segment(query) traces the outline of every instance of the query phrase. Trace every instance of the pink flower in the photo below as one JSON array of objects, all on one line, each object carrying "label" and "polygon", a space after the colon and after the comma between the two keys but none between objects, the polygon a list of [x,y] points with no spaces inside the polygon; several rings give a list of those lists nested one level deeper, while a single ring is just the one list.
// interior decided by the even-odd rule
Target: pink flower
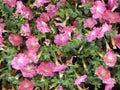
[{"label": "pink flower", "polygon": [[79,33],[74,32],[73,36],[80,40],[82,40],[82,34],[77,34]]},{"label": "pink flower", "polygon": [[33,18],[33,14],[29,7],[25,6],[22,2],[23,1],[17,1],[17,4],[16,11],[22,15],[24,19],[25,18],[26,18],[30,20]]},{"label": "pink flower", "polygon": [[44,42],[48,47],[51,41],[50,39],[45,39],[45,42]]},{"label": "pink flower", "polygon": [[67,33],[63,33],[65,34],[57,34],[55,37],[54,42],[56,45],[65,46],[70,39]]},{"label": "pink flower", "polygon": [[98,35],[98,38],[102,38],[106,32],[110,31],[112,29],[112,25],[107,25],[109,24],[105,23],[102,25],[102,28]]},{"label": "pink flower", "polygon": [[56,90],[63,90],[63,87],[62,86],[58,86],[58,89]]},{"label": "pink flower", "polygon": [[66,69],[67,67],[67,66],[63,64],[61,65],[55,66],[54,68],[54,72],[59,72]]},{"label": "pink flower", "polygon": [[66,61],[66,63],[67,65],[72,64],[73,58],[77,56],[72,56],[71,58]]},{"label": "pink flower", "polygon": [[23,81],[19,83],[19,85],[18,90],[33,90],[34,86],[34,83],[28,80],[29,79],[24,79]]},{"label": "pink flower", "polygon": [[84,28],[88,28],[86,27],[90,28],[93,28],[97,23],[97,21],[95,19],[91,18],[87,18],[84,22]]},{"label": "pink flower", "polygon": [[85,82],[85,80],[87,77],[87,75],[82,75],[84,76],[81,76],[75,80],[74,85],[79,85],[83,82]]},{"label": "pink flower", "polygon": [[31,34],[30,26],[29,23],[25,23],[23,24],[22,24],[21,28],[21,32],[23,36],[30,36]]},{"label": "pink flower", "polygon": [[96,1],[93,6],[93,7],[90,8],[91,13],[93,14],[93,18],[102,18],[102,14],[103,16],[105,9],[106,11],[105,3],[104,3],[100,1]]},{"label": "pink flower", "polygon": [[115,23],[120,22],[120,17],[119,13],[110,11],[111,10],[106,10],[102,17],[104,17],[102,18],[110,22],[111,23]]},{"label": "pink flower", "polygon": [[35,62],[33,63],[37,63],[38,59],[36,52],[34,52],[31,50],[27,51],[24,52],[24,53],[27,57],[28,58],[30,63]]},{"label": "pink flower", "polygon": [[117,35],[113,37],[116,47],[117,46],[120,50],[120,34]]},{"label": "pink flower", "polygon": [[41,21],[48,22],[50,19],[48,14],[44,12],[40,15],[40,17]]},{"label": "pink flower", "polygon": [[52,61],[50,62],[41,62],[37,69],[37,73],[42,75],[47,76],[53,77],[54,75],[54,69],[55,65]]},{"label": "pink flower", "polygon": [[109,79],[111,77],[110,73],[111,72],[104,67],[105,66],[100,65],[98,68],[97,66],[96,73],[100,79],[104,81],[105,80]]},{"label": "pink flower", "polygon": [[33,36],[29,37],[26,41],[26,45],[28,50],[33,52],[37,52],[39,50],[40,46],[39,42],[38,44],[38,38],[37,40],[36,36]]},{"label": "pink flower", "polygon": [[113,88],[115,83],[115,79],[113,78],[109,78],[111,79],[108,79],[105,81],[102,82],[106,84],[105,86],[105,90],[112,90],[112,88]]},{"label": "pink flower", "polygon": [[75,28],[72,26],[65,26],[67,27],[62,27],[64,28],[60,31],[63,33],[66,33],[70,35],[74,30]]},{"label": "pink flower", "polygon": [[41,18],[37,18],[36,22],[37,26],[37,28],[40,32],[45,33],[50,32],[50,29],[46,22],[42,21]]},{"label": "pink flower", "polygon": [[14,7],[16,4],[16,0],[4,0],[4,3],[9,5],[10,7]]},{"label": "pink flower", "polygon": [[14,46],[17,46],[21,44],[23,40],[22,41],[22,37],[18,34],[10,34],[8,40],[9,38],[10,43]]},{"label": "pink flower", "polygon": [[50,0],[34,0],[36,1],[32,4],[38,8],[42,6],[45,6],[43,5],[52,1]]},{"label": "pink flower", "polygon": [[108,50],[104,56],[103,58],[106,65],[110,66],[108,67],[113,67],[116,63],[117,59],[116,55],[110,50]]},{"label": "pink flower", "polygon": [[4,40],[2,36],[0,36],[0,51],[2,48],[3,44],[3,40]]},{"label": "pink flower", "polygon": [[83,4],[86,4],[87,2],[87,0],[81,0],[82,5]]},{"label": "pink flower", "polygon": [[4,24],[0,24],[0,35],[1,37],[4,30]]},{"label": "pink flower", "polygon": [[118,4],[117,0],[108,0],[108,4],[107,2],[108,6],[108,7],[110,10],[118,8]]},{"label": "pink flower", "polygon": [[32,77],[36,75],[36,67],[32,65],[28,65],[24,66],[21,70],[23,76],[26,77],[32,78]]},{"label": "pink flower", "polygon": [[74,21],[73,24],[74,27],[78,27],[79,26],[79,22],[78,21]]},{"label": "pink flower", "polygon": [[46,9],[48,14],[50,18],[53,18],[57,15],[55,14],[58,10],[58,6],[57,5],[53,5],[52,4],[48,5],[45,9]]},{"label": "pink flower", "polygon": [[99,33],[101,30],[101,28],[97,27],[98,28],[94,27],[92,31],[87,34],[87,38],[88,42],[91,42],[97,38]]},{"label": "pink flower", "polygon": [[29,60],[25,54],[20,53],[16,55],[12,60],[12,68],[17,69],[15,70],[20,70],[21,69],[29,63]]}]

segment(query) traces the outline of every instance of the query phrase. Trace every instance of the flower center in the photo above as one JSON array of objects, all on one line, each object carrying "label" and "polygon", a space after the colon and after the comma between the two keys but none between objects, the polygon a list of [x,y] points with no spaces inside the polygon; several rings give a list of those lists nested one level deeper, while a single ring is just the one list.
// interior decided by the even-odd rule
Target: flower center
[{"label": "flower center", "polygon": [[25,83],[24,88],[28,88],[29,86],[30,85],[26,84]]}]

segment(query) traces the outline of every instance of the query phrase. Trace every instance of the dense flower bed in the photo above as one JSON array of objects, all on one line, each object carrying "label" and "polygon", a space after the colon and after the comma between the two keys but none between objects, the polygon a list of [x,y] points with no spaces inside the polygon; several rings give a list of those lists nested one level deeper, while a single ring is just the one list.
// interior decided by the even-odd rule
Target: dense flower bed
[{"label": "dense flower bed", "polygon": [[58,0],[12,0],[0,0],[0,75],[1,85],[3,90],[89,90],[89,85],[94,85],[94,89],[98,90],[102,84],[105,84],[105,90],[112,90],[115,84],[119,84],[120,82],[120,33],[120,19],[119,6],[120,0]]}]

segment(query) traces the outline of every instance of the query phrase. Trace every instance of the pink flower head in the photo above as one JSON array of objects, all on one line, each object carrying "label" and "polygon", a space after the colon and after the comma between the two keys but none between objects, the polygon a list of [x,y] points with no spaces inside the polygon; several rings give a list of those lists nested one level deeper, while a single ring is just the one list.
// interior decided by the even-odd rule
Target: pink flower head
[{"label": "pink flower head", "polygon": [[34,0],[36,1],[32,4],[38,8],[42,6],[45,6],[43,5],[52,1],[50,0]]},{"label": "pink flower head", "polygon": [[102,83],[109,85],[114,85],[115,83],[115,79],[114,78],[110,78],[102,81],[104,82]]},{"label": "pink flower head", "polygon": [[56,90],[63,90],[63,87],[62,86],[58,86],[58,89]]},{"label": "pink flower head", "polygon": [[37,69],[37,73],[43,75],[44,76],[48,76],[53,77],[54,75],[54,69],[55,65],[52,61],[50,62],[41,62]]},{"label": "pink flower head", "polygon": [[39,50],[40,46],[39,42],[38,44],[38,38],[37,40],[36,36],[32,36],[27,39],[29,40],[26,40],[26,45],[28,50],[30,51],[37,52]]},{"label": "pink flower head", "polygon": [[37,18],[36,22],[37,26],[37,28],[40,32],[45,33],[50,32],[50,29],[47,23],[41,20],[41,18]]},{"label": "pink flower head", "polygon": [[74,31],[74,27],[72,26],[66,26],[68,27],[63,27],[63,30],[62,28],[61,32],[66,33],[70,34],[69,35]]},{"label": "pink flower head", "polygon": [[110,11],[111,10],[106,10],[104,14],[103,15],[103,19],[104,19],[110,22],[111,23],[116,23],[120,22],[120,17],[119,13]]},{"label": "pink flower head", "polygon": [[54,68],[54,72],[59,72],[66,69],[67,67],[67,66],[63,64],[61,65],[55,66]]},{"label": "pink flower head", "polygon": [[36,52],[35,52],[31,50],[27,51],[24,52],[24,53],[27,57],[28,58],[30,63],[35,62],[33,63],[37,63],[38,59]]},{"label": "pink flower head", "polygon": [[81,76],[75,80],[74,85],[79,85],[83,82],[85,82],[85,80],[87,77],[87,75],[82,75],[84,76]]},{"label": "pink flower head", "polygon": [[3,44],[3,40],[4,40],[2,36],[0,36],[0,51],[2,48]]},{"label": "pink flower head", "polygon": [[87,39],[90,43],[91,42],[97,38],[99,33],[101,30],[101,28],[97,27],[98,28],[94,27],[92,31],[87,34]]},{"label": "pink flower head", "polygon": [[4,30],[4,24],[0,24],[0,35],[1,37]]},{"label": "pink flower head", "polygon": [[99,65],[101,66],[97,67],[96,72],[95,72],[101,80],[104,80],[102,81],[109,79],[111,77],[110,73],[111,72],[104,67],[105,66]]},{"label": "pink flower head", "polygon": [[72,64],[73,58],[77,56],[72,56],[71,58],[66,61],[66,63],[67,65]]},{"label": "pink flower head", "polygon": [[107,2],[108,6],[108,7],[110,10],[118,8],[118,4],[117,0],[108,0],[108,4]]},{"label": "pink flower head", "polygon": [[10,43],[14,46],[17,46],[21,44],[23,40],[22,41],[22,37],[18,34],[10,34],[8,40],[9,38]]},{"label": "pink flower head", "polygon": [[22,2],[23,1],[17,1],[17,4],[16,11],[22,15],[24,19],[25,18],[26,18],[30,20],[33,18],[33,14],[29,7],[25,6]]},{"label": "pink flower head", "polygon": [[81,0],[82,5],[83,4],[86,4],[87,2],[87,0]]},{"label": "pink flower head", "polygon": [[84,22],[84,28],[88,28],[86,27],[90,28],[93,28],[97,23],[97,21],[95,19],[91,18],[87,18]]},{"label": "pink flower head", "polygon": [[24,66],[21,70],[23,76],[26,77],[32,78],[32,77],[36,75],[36,67],[32,65],[28,65]]},{"label": "pink flower head", "polygon": [[51,41],[50,39],[45,39],[45,42],[44,42],[48,47]]},{"label": "pink flower head", "polygon": [[115,86],[113,85],[106,84],[105,87],[105,89],[103,90],[113,90],[111,89]]},{"label": "pink flower head", "polygon": [[79,26],[79,22],[78,21],[74,21],[73,24],[74,27],[78,27]]},{"label": "pink flower head", "polygon": [[4,0],[4,3],[9,5],[10,7],[14,7],[16,4],[16,0]]},{"label": "pink flower head", "polygon": [[23,36],[30,36],[31,34],[30,26],[29,23],[25,23],[23,24],[22,24],[21,28],[21,32]]},{"label": "pink flower head", "polygon": [[44,12],[40,15],[40,17],[41,21],[48,22],[50,19],[48,14]]},{"label": "pink flower head", "polygon": [[24,79],[23,81],[19,83],[19,85],[18,90],[33,90],[34,86],[34,83],[28,80],[29,79]]},{"label": "pink flower head", "polygon": [[98,18],[102,18],[102,14],[103,16],[105,9],[106,11],[105,3],[104,3],[100,1],[95,1],[94,5],[92,5],[94,6],[90,8],[91,13],[93,14],[93,18],[96,18],[94,19]]},{"label": "pink flower head", "polygon": [[110,66],[108,67],[113,67],[116,63],[117,59],[116,55],[110,50],[108,50],[104,56],[103,58],[106,65]]},{"label": "pink flower head", "polygon": [[120,34],[117,35],[113,37],[114,39],[115,44],[120,50]]},{"label": "pink flower head", "polygon": [[112,29],[112,25],[107,25],[109,24],[105,23],[102,25],[102,28],[100,32],[99,33],[98,38],[102,38],[106,32],[110,31]]},{"label": "pink flower head", "polygon": [[20,70],[21,69],[29,63],[29,60],[25,54],[20,53],[18,54],[13,58],[12,63],[12,67],[17,70]]},{"label": "pink flower head", "polygon": [[57,34],[55,37],[54,42],[56,45],[65,46],[70,39],[67,33],[63,33],[65,34]]},{"label": "pink flower head", "polygon": [[79,33],[74,32],[73,36],[80,40],[82,40],[82,34],[77,34]]},{"label": "pink flower head", "polygon": [[55,14],[58,10],[58,6],[57,5],[53,5],[52,4],[48,5],[45,9],[46,9],[48,14],[50,18],[53,18],[57,15]]}]

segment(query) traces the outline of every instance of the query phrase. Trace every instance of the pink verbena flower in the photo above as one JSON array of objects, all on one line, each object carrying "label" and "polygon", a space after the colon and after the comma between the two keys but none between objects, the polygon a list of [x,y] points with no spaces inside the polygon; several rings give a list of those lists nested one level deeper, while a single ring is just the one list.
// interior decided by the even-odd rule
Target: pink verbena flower
[{"label": "pink verbena flower", "polygon": [[94,5],[90,8],[91,13],[93,14],[93,18],[102,18],[102,14],[103,16],[105,9],[106,11],[105,3],[104,3],[100,1],[95,1]]},{"label": "pink verbena flower", "polygon": [[96,72],[95,72],[101,80],[104,80],[102,81],[109,79],[111,77],[110,73],[111,72],[104,67],[105,66],[99,65],[101,66],[97,67]]},{"label": "pink verbena flower", "polygon": [[21,36],[18,34],[10,34],[8,39],[13,46],[17,46],[21,44],[23,40]]},{"label": "pink verbena flower", "polygon": [[34,83],[28,80],[29,79],[24,79],[23,81],[19,83],[19,85],[18,90],[33,90],[34,86]]},{"label": "pink verbena flower", "polygon": [[110,50],[108,50],[104,56],[103,58],[106,65],[110,66],[108,67],[113,67],[116,63],[117,59],[116,55]]},{"label": "pink verbena flower", "polygon": [[113,12],[109,10],[106,10],[102,17],[104,17],[102,18],[110,22],[111,23],[116,23],[120,22],[120,16],[118,12]]},{"label": "pink verbena flower", "polygon": [[87,77],[87,75],[82,75],[84,76],[81,76],[75,80],[74,85],[80,85],[83,81],[84,83]]},{"label": "pink verbena flower", "polygon": [[58,89],[56,90],[63,90],[63,87],[62,86],[58,86]]},{"label": "pink verbena flower", "polygon": [[36,52],[34,52],[31,50],[27,51],[24,52],[24,53],[27,57],[28,58],[30,63],[35,62],[33,63],[37,63],[38,59]]},{"label": "pink verbena flower", "polygon": [[63,33],[65,33],[69,34],[69,37],[71,33],[74,32],[74,28],[75,30],[74,26],[67,26],[63,27],[64,28],[60,31]]},{"label": "pink verbena flower", "polygon": [[49,45],[51,41],[50,39],[45,39],[45,42],[43,42],[47,45],[45,46],[49,46]]},{"label": "pink verbena flower", "polygon": [[59,72],[66,69],[67,67],[67,66],[63,64],[61,65],[55,66],[54,68],[54,72]]},{"label": "pink verbena flower", "polygon": [[48,14],[44,12],[42,13],[41,13],[40,17],[41,21],[48,22],[50,19]]},{"label": "pink verbena flower", "polygon": [[83,4],[86,4],[87,2],[87,0],[81,0],[82,5]]},{"label": "pink verbena flower", "polygon": [[92,31],[87,34],[87,38],[88,42],[91,42],[97,38],[100,31],[101,31],[101,27],[94,27]]},{"label": "pink verbena flower", "polygon": [[56,15],[56,13],[58,10],[59,9],[57,5],[53,5],[52,4],[48,5],[45,9],[46,9],[48,14],[50,18],[54,18]]},{"label": "pink verbena flower", "polygon": [[23,25],[22,23],[21,30],[21,34],[24,36],[30,36],[31,34],[30,26],[29,23],[24,23]]},{"label": "pink verbena flower", "polygon": [[55,37],[54,42],[56,45],[65,46],[70,39],[67,33],[63,33],[65,34],[57,34]]},{"label": "pink verbena flower", "polygon": [[112,90],[112,88],[113,88],[115,83],[115,79],[114,78],[110,78],[102,82],[106,84],[105,86],[105,90]]},{"label": "pink verbena flower", "polygon": [[101,28],[101,30],[98,35],[98,38],[102,38],[106,32],[110,31],[112,29],[112,25],[108,25],[107,23],[104,23]]},{"label": "pink verbena flower", "polygon": [[88,28],[86,27],[90,28],[93,28],[97,23],[97,21],[95,19],[91,18],[87,18],[84,22],[84,28]]},{"label": "pink verbena flower", "polygon": [[0,24],[0,35],[1,37],[4,30],[4,24]]},{"label": "pink verbena flower", "polygon": [[9,5],[10,7],[14,7],[16,4],[16,0],[4,0],[4,3]]},{"label": "pink verbena flower", "polygon": [[17,1],[17,4],[16,11],[22,15],[24,19],[25,18],[26,18],[30,20],[33,18],[33,14],[29,7],[25,6],[22,2],[23,1]]},{"label": "pink verbena flower", "polygon": [[38,8],[42,6],[45,6],[43,5],[52,1],[50,0],[34,0],[36,1],[32,4]]},{"label": "pink verbena flower", "polygon": [[23,77],[27,77],[31,78],[36,75],[36,70],[37,68],[33,65],[28,65],[24,66],[21,70]]},{"label": "pink verbena flower", "polygon": [[17,69],[15,70],[20,70],[21,69],[29,63],[29,60],[25,54],[21,53],[17,54],[12,60],[12,68]]},{"label": "pink verbena flower", "polygon": [[45,33],[50,32],[50,29],[47,23],[41,20],[41,18],[37,18],[36,22],[37,28],[40,32]]},{"label": "pink verbena flower", "polygon": [[108,3],[107,4],[109,9],[112,10],[118,8],[118,4],[117,0],[108,0]]},{"label": "pink verbena flower", "polygon": [[39,50],[40,46],[39,42],[38,44],[38,38],[37,40],[36,36],[33,36],[29,37],[26,41],[26,45],[28,50],[33,52],[37,52]]},{"label": "pink verbena flower", "polygon": [[116,47],[117,46],[120,50],[120,34],[117,35],[113,37]]},{"label": "pink verbena flower", "polygon": [[0,37],[0,51],[2,49],[3,43],[4,38],[1,36]]},{"label": "pink verbena flower", "polygon": [[48,76],[53,77],[54,75],[54,69],[55,65],[52,61],[50,62],[41,62],[37,69],[37,73],[43,75],[44,76]]}]

